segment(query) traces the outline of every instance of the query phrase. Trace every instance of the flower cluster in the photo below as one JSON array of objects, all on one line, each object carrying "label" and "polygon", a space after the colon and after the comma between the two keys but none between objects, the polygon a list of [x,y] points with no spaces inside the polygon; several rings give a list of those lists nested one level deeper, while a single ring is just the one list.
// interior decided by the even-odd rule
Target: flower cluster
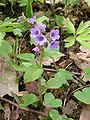
[{"label": "flower cluster", "polygon": [[[30,28],[31,36],[32,37],[36,39],[36,46],[33,50],[37,52],[40,52],[39,46],[43,46],[47,41],[47,39],[45,35],[46,29],[46,25],[42,23],[38,23],[37,25],[36,20],[36,16],[34,16],[34,17],[29,19],[28,22],[32,24],[33,26],[33,27],[31,30]],[[58,47],[59,42],[57,41],[60,37],[59,34],[59,30],[57,29],[52,29],[49,34],[50,41],[49,48],[50,46],[50,50],[52,50]]]}]

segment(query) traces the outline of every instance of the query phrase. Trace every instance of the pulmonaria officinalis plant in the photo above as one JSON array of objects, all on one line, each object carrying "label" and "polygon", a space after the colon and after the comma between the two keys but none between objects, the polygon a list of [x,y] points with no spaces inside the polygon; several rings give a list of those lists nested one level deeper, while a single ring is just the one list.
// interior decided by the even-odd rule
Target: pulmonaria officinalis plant
[{"label": "pulmonaria officinalis plant", "polygon": [[[35,39],[35,48],[32,49],[32,50],[39,54],[38,55],[38,57],[36,53],[36,59],[32,58],[32,62],[31,63],[27,68],[25,71],[24,77],[24,81],[25,83],[30,82],[37,80],[38,80],[39,85],[38,89],[39,95],[39,99],[36,99],[36,96],[33,96],[34,101],[36,101],[40,100],[41,105],[44,106],[48,106],[53,108],[57,108],[61,106],[62,106],[62,101],[59,99],[55,99],[54,95],[53,94],[49,92],[48,94],[47,89],[54,89],[59,88],[69,80],[72,79],[72,74],[67,71],[63,69],[59,69],[59,68],[55,66],[56,71],[57,71],[53,79],[52,76],[49,80],[44,77],[46,76],[43,76],[43,70],[44,72],[43,65],[43,60],[46,59],[52,59],[54,63],[54,59],[59,58],[64,55],[59,51],[59,44],[60,34],[58,29],[54,29],[50,30],[47,34],[46,25],[41,22],[37,23],[36,17],[34,15],[34,17],[29,19],[28,22],[31,24],[32,28],[30,28],[30,36]],[[24,53],[23,55],[21,52],[21,57],[19,53],[18,57],[21,59],[24,57],[22,56],[26,54]],[[23,106],[26,106],[30,103],[24,103]],[[34,60],[36,63],[37,64],[33,64]],[[62,116],[58,116],[61,118],[62,118]],[[48,44],[46,47],[45,44]],[[44,95],[44,99],[43,101],[43,97]],[[26,102],[26,97],[25,100]],[[52,116],[51,118],[53,119]],[[22,105],[21,103],[20,105]]]},{"label": "pulmonaria officinalis plant", "polygon": [[[22,73],[24,73],[24,82],[25,84],[30,82],[30,83],[36,80],[38,83],[38,94],[40,95],[36,95],[32,93],[29,93],[23,96],[23,102],[22,99],[15,97],[16,100],[21,107],[25,107],[29,105],[33,105],[37,102],[37,106],[41,105],[41,110],[48,106],[54,110],[50,112],[50,116],[52,120],[53,120],[52,112],[55,112],[53,113],[58,114],[59,119],[63,118],[63,116],[59,115],[59,113],[55,110],[54,109],[58,109],[57,108],[62,106],[62,101],[58,98],[53,95],[54,94],[49,91],[48,93],[48,89],[58,89],[63,86],[62,85],[67,83],[67,80],[71,80],[73,75],[64,69],[59,69],[57,65],[55,64],[55,60],[59,59],[59,58],[64,55],[59,51],[59,46],[60,34],[59,29],[56,28],[52,29],[48,32],[47,33],[47,28],[45,24],[42,23],[44,22],[37,22],[37,19],[34,15],[34,17],[29,19],[28,22],[29,24],[30,22],[30,39],[32,39],[32,37],[35,41],[34,45],[36,46],[31,50],[35,52],[35,55],[31,53],[21,53],[15,52],[15,58],[10,59],[9,62],[13,69]],[[43,69],[44,61],[48,62],[48,58],[53,64],[54,62],[54,67],[56,71],[56,72],[53,78],[52,75],[48,80],[44,73],[44,67]],[[7,53],[11,53],[12,52],[11,47],[7,50],[11,51]],[[15,60],[19,59],[19,66]],[[0,48],[0,49],[4,51],[1,46],[2,46],[2,42]],[[9,47],[7,43],[6,45]],[[17,46],[14,47],[18,48]],[[17,45],[19,44],[14,44]],[[39,101],[39,105],[38,103]],[[66,116],[65,118],[67,118]],[[18,100],[19,99],[21,100]]]}]

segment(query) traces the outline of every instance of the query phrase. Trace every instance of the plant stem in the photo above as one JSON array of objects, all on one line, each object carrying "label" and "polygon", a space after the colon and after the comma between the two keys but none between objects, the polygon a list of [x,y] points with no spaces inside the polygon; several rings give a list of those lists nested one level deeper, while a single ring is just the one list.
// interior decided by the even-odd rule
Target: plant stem
[{"label": "plant stem", "polygon": [[16,36],[16,40],[14,46],[14,58],[16,61],[16,57],[18,52],[18,36]]},{"label": "plant stem", "polygon": [[[38,80],[38,88],[39,94],[41,105],[41,111],[43,108],[43,101],[41,91],[42,87],[41,89],[41,82],[42,76],[40,76]],[[39,64],[41,68],[42,66],[43,53],[44,51],[42,47],[40,47],[41,52],[40,55],[40,63]]]}]

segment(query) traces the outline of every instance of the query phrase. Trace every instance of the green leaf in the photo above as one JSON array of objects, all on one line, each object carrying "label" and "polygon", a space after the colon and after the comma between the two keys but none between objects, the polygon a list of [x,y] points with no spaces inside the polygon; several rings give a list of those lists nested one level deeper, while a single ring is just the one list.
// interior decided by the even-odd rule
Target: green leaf
[{"label": "green leaf", "polygon": [[79,35],[86,35],[90,34],[90,27],[88,28],[87,28]]},{"label": "green leaf", "polygon": [[24,107],[34,103],[38,101],[38,97],[37,99],[36,95],[32,94],[26,94],[24,97],[24,103],[19,105],[23,107]]},{"label": "green leaf", "polygon": [[90,78],[90,68],[84,68],[83,71],[84,71],[84,75],[86,78]]},{"label": "green leaf", "polygon": [[86,41],[90,40],[90,35],[80,35],[75,39],[79,42],[80,41]]},{"label": "green leaf", "polygon": [[22,104],[22,101],[20,97],[13,93],[12,94],[14,98],[18,104]]},{"label": "green leaf", "polygon": [[26,14],[28,18],[31,18],[33,15],[32,5],[32,1],[30,0],[28,0],[28,2],[26,8]]},{"label": "green leaf", "polygon": [[51,78],[51,79],[47,81],[46,85],[45,85],[48,90],[48,88],[55,89],[60,88],[65,81],[61,81],[61,80],[55,78]]},{"label": "green leaf", "polygon": [[12,47],[11,46],[7,41],[3,40],[2,44],[1,42],[0,51],[0,56],[4,57],[8,57],[9,55],[12,51]]},{"label": "green leaf", "polygon": [[0,31],[0,47],[3,39],[4,39],[5,35],[5,33],[1,33]]},{"label": "green leaf", "polygon": [[66,48],[73,46],[75,42],[74,36],[69,36],[71,37],[66,37],[68,38],[64,39],[65,43],[65,47],[68,47]]},{"label": "green leaf", "polygon": [[77,35],[80,34],[85,31],[85,29],[89,27],[90,25],[90,21],[85,22],[85,23],[82,21],[79,26],[76,33]]},{"label": "green leaf", "polygon": [[44,70],[36,65],[30,65],[28,69],[26,71],[24,75],[24,82],[27,83],[25,82],[30,82],[35,80],[39,78],[41,75],[43,71]]},{"label": "green leaf", "polygon": [[73,6],[81,1],[79,0],[67,0],[67,5],[69,5]]},{"label": "green leaf", "polygon": [[28,4],[28,0],[20,0],[16,1],[20,4],[18,5],[22,7],[27,5]]},{"label": "green leaf", "polygon": [[4,108],[0,103],[0,110],[4,110]]},{"label": "green leaf", "polygon": [[64,23],[64,17],[62,16],[56,15],[56,22],[59,27],[61,27]]},{"label": "green leaf", "polygon": [[90,44],[89,39],[90,41],[90,35],[79,35],[76,39],[81,45],[90,50]]},{"label": "green leaf", "polygon": [[36,45],[36,41],[35,43],[36,40],[37,39],[30,36],[30,44],[33,45],[33,44]]},{"label": "green leaf", "polygon": [[14,35],[17,36],[22,37],[22,30],[18,28],[17,28],[13,30]]},{"label": "green leaf", "polygon": [[37,0],[40,2],[44,2],[44,0]]},{"label": "green leaf", "polygon": [[0,32],[13,32],[13,27],[6,27],[8,28],[4,28],[0,29]]},{"label": "green leaf", "polygon": [[54,77],[55,78],[51,78],[50,80],[48,80],[45,86],[47,87],[45,88],[55,88],[53,89],[57,88],[60,88],[62,85],[67,83],[67,79],[68,80],[72,79],[72,74],[67,71],[64,69],[60,69],[59,72],[56,73]]},{"label": "green leaf", "polygon": [[53,109],[52,112],[51,110],[49,114],[52,119],[53,120],[61,120],[61,116],[59,115],[58,111]]},{"label": "green leaf", "polygon": [[82,102],[87,103],[85,104],[90,104],[90,88],[88,86],[86,89],[85,87],[82,91],[78,91],[74,93],[74,96],[79,100]]},{"label": "green leaf", "polygon": [[85,3],[86,1],[88,5],[90,8],[90,0],[85,0]]},{"label": "green leaf", "polygon": [[69,19],[68,17],[66,20],[66,25],[65,23],[67,30],[67,32],[71,34],[73,34],[71,33],[75,34],[75,30],[74,26],[70,20]]},{"label": "green leaf", "polygon": [[82,46],[83,46],[88,49],[90,50],[90,42],[85,41],[87,42],[83,43],[82,42]]},{"label": "green leaf", "polygon": [[75,6],[74,5],[80,2],[80,0],[71,0],[72,2],[71,1],[71,6]]},{"label": "green leaf", "polygon": [[49,18],[45,16],[43,16],[38,18],[37,18],[36,22],[39,23],[43,23],[41,22],[47,21],[48,23],[49,19]]},{"label": "green leaf", "polygon": [[45,48],[44,51],[44,58],[49,58],[58,59],[62,56],[64,56],[64,54],[60,53],[59,49],[55,49],[51,51],[50,48]]},{"label": "green leaf", "polygon": [[60,79],[61,77],[61,79],[66,80],[72,79],[72,74],[68,71],[67,71],[64,69],[59,69],[59,73],[58,71],[55,75],[55,79],[56,78]]},{"label": "green leaf", "polygon": [[46,81],[43,77],[40,81],[40,83],[43,87],[46,83]]},{"label": "green leaf", "polygon": [[74,120],[71,118],[69,118],[65,115],[60,116],[63,117],[59,120]]},{"label": "green leaf", "polygon": [[69,118],[65,115],[60,115],[57,110],[54,109],[50,111],[49,115],[52,119],[53,120],[74,120],[71,118]]},{"label": "green leaf", "polygon": [[17,57],[18,58],[25,61],[32,62],[36,59],[34,59],[35,57],[35,55],[34,54],[26,53],[20,53],[22,54],[18,54]]},{"label": "green leaf", "polygon": [[27,68],[26,66],[22,64],[18,65],[12,62],[9,62],[9,63],[14,70],[18,71],[25,72]]},{"label": "green leaf", "polygon": [[44,105],[49,106],[56,108],[62,106],[62,101],[59,99],[55,99],[55,98],[52,93],[46,93],[44,96]]},{"label": "green leaf", "polygon": [[6,4],[0,2],[0,6],[6,6]]},{"label": "green leaf", "polygon": [[5,77],[1,76],[0,77],[0,81],[6,80],[5,79]]},{"label": "green leaf", "polygon": [[13,0],[9,0],[13,7],[15,1]]}]

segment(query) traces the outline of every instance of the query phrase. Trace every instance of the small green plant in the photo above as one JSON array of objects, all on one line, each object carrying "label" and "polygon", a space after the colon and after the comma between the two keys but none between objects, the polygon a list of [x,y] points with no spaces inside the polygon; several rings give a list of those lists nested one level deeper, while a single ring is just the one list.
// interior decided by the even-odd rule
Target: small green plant
[{"label": "small green plant", "polygon": [[[46,29],[46,25],[42,23],[42,22],[46,20],[46,18],[45,16],[37,19],[37,21],[35,16],[34,15],[34,17],[29,19],[28,22],[33,25],[32,26],[30,29],[30,34],[31,40],[35,39],[34,45],[35,44],[36,47],[32,49],[35,53],[35,55],[31,53],[22,53],[16,54],[16,55],[15,59],[13,59],[9,60],[9,64],[11,65],[13,69],[20,72],[24,72],[24,82],[25,84],[29,82],[38,81],[39,86],[38,88],[39,96],[37,96],[31,93],[32,94],[26,94],[23,98],[23,102],[21,99],[14,95],[14,97],[18,103],[21,107],[25,107],[31,104],[34,105],[34,104],[39,102],[40,105],[41,103],[42,108],[47,106],[53,108],[57,108],[62,106],[62,101],[59,99],[54,97],[54,96],[51,92],[47,92],[48,89],[59,89],[63,84],[67,84],[68,80],[71,80],[72,78],[72,74],[66,70],[64,69],[59,69],[54,63],[55,67],[56,71],[57,71],[55,75],[49,79],[45,78],[45,75],[43,78],[43,71],[44,73],[43,65],[43,61],[49,59],[51,59],[55,64],[54,60],[59,58],[65,54],[60,53],[59,50],[58,43],[58,39],[60,38],[58,29],[53,29],[47,34],[45,34]],[[59,119],[61,119],[66,120],[64,119],[70,120],[65,116],[60,116],[56,110],[52,110],[54,111],[51,111],[49,116],[47,117],[51,117],[52,120],[54,120],[54,118],[57,114]],[[19,66],[15,60],[18,59],[19,61]],[[45,46],[46,42],[48,44],[46,48]],[[52,112],[54,112],[54,114],[52,117]],[[44,96],[44,100],[43,98]]]},{"label": "small green plant", "polygon": [[90,49],[89,45],[90,47],[90,41],[89,43],[90,38],[90,34],[89,36],[90,30],[90,21],[84,22],[82,21],[79,26],[77,30],[75,28],[71,21],[70,22],[69,18],[66,19],[66,25],[65,23],[67,30],[67,32],[71,35],[65,39],[64,38],[65,43],[65,47],[67,47],[67,48],[72,46],[76,43],[74,42],[78,42],[83,46],[88,49]]}]

